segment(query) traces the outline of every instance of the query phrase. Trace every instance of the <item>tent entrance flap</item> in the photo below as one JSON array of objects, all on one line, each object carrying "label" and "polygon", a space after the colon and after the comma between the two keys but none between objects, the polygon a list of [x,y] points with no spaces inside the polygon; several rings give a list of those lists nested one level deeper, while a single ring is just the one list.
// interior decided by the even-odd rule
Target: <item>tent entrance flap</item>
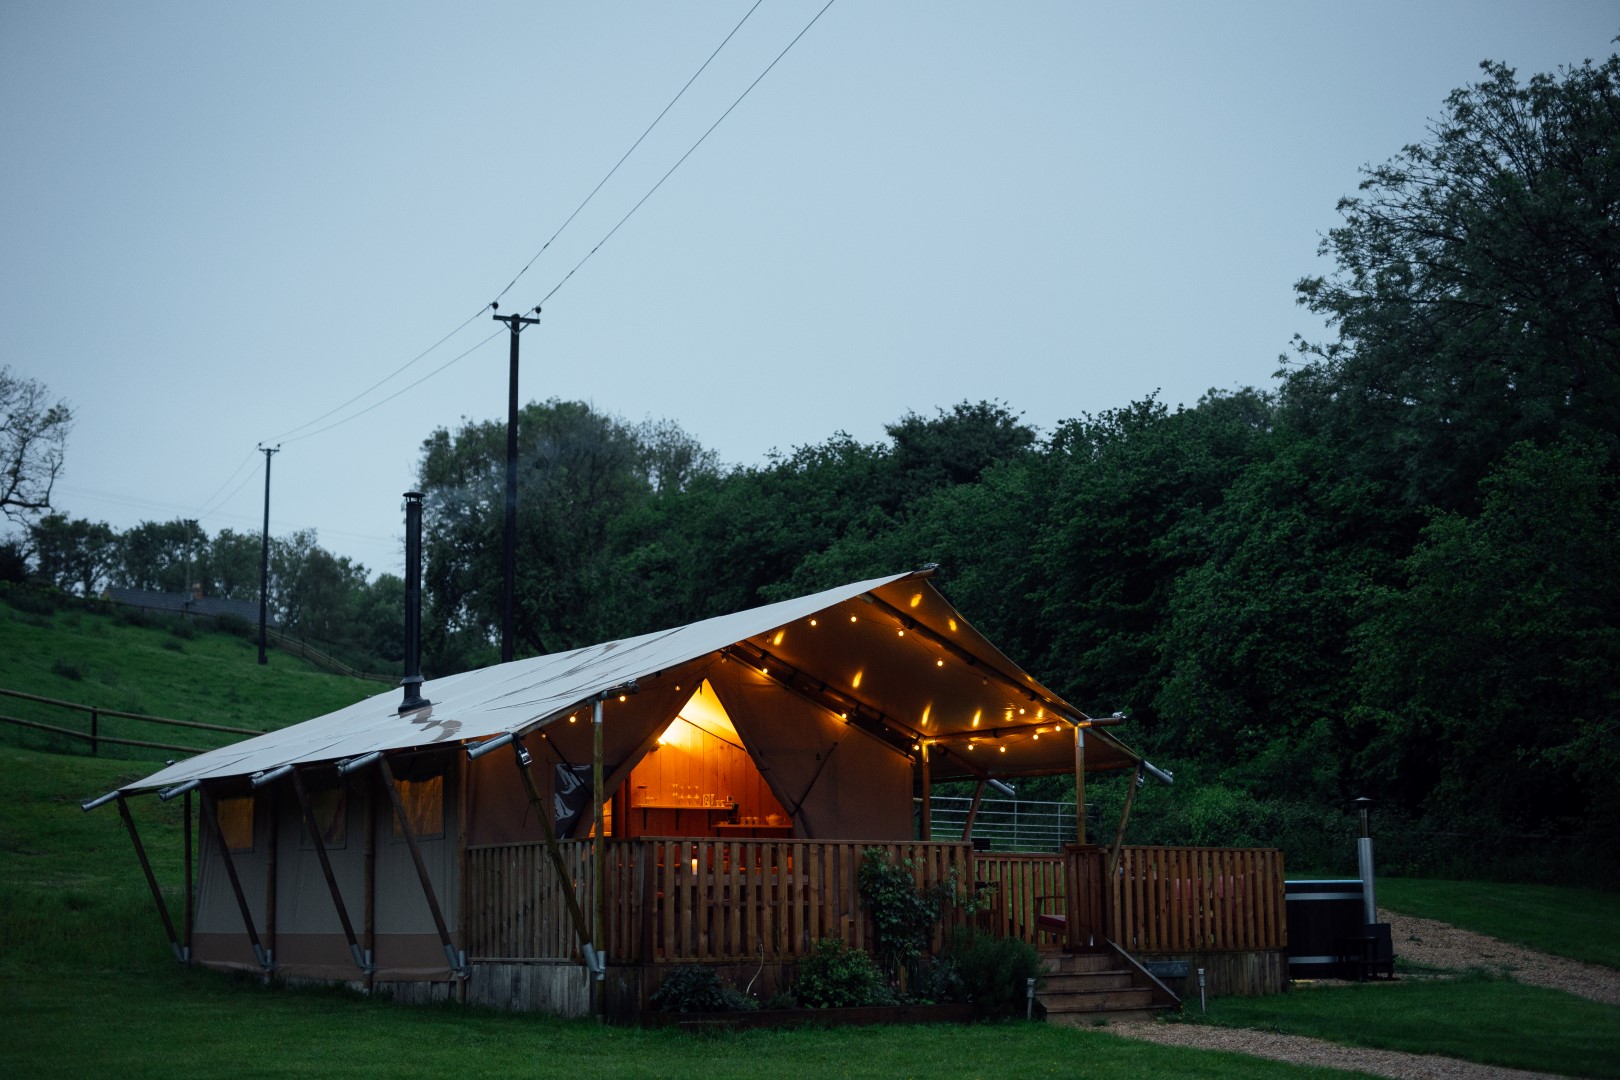
[{"label": "tent entrance flap", "polygon": [[466,977],[469,972],[463,955],[457,952],[440,907],[419,843],[400,795],[395,777],[386,755],[380,755],[377,759],[378,770],[391,803],[397,824],[409,850],[439,937],[450,967],[459,977]]},{"label": "tent entrance flap", "polygon": [[229,841],[220,822],[217,801],[205,784],[200,786],[202,816],[211,826],[212,838],[227,874],[227,878],[243,919],[244,926],[257,961],[265,972],[273,971],[273,955],[262,944],[245,894],[242,886]]}]

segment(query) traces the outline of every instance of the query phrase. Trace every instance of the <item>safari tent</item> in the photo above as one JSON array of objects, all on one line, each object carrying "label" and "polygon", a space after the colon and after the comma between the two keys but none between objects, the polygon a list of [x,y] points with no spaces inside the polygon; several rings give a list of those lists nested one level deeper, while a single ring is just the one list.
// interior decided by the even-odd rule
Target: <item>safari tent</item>
[{"label": "safari tent", "polygon": [[[920,880],[956,876],[1001,887],[997,930],[1068,948],[1097,947],[1129,900],[1129,852],[1087,844],[1082,809],[1071,849],[1036,864],[974,851],[970,836],[935,837],[928,808],[933,783],[1075,774],[1082,800],[1086,773],[1158,770],[995,648],[946,601],[922,570],[868,580],[655,633],[468,672],[380,695],[321,717],[182,761],[86,804],[86,808],[147,793],[201,800],[195,900],[179,930],[153,887],[178,956],[206,966],[386,988],[406,1000],[452,997],[579,1016],[596,1008],[617,1019],[637,1019],[667,963],[703,962],[765,972],[766,985],[783,982],[816,939],[832,934],[860,945],[871,934],[854,889],[860,850],[875,844],[914,861]],[[1226,898],[1270,890],[1226,884]],[[1257,944],[1267,915],[1257,907],[1252,920]],[[1209,864],[1197,872],[1206,884],[1223,871]]]}]

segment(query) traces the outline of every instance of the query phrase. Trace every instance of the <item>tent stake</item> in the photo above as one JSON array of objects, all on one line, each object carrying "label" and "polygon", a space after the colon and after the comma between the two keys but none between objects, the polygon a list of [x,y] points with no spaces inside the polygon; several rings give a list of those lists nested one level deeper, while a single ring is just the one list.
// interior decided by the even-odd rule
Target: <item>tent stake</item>
[{"label": "tent stake", "polygon": [[253,921],[251,911],[242,888],[228,842],[219,823],[216,802],[205,786],[199,786],[202,818],[211,824],[216,843],[227,872],[227,876],[244,922],[245,928],[258,963],[267,973],[273,970],[273,957],[262,945]]},{"label": "tent stake", "polygon": [[305,826],[309,834],[355,963],[362,973],[369,973],[370,966],[358,941],[332,868],[329,856],[309,799],[306,787],[299,772],[293,768],[291,775],[292,785]]},{"label": "tent stake", "polygon": [[377,764],[396,817],[410,852],[443,948],[453,972],[459,977],[467,977],[465,962],[459,958],[437,899],[427,868],[396,787],[396,781],[386,756],[379,756]]},{"label": "tent stake", "polygon": [[117,801],[121,817],[128,832],[151,891],[176,960],[183,962],[185,957],[180,944],[167,906],[132,818],[128,810],[125,798],[120,791]]}]

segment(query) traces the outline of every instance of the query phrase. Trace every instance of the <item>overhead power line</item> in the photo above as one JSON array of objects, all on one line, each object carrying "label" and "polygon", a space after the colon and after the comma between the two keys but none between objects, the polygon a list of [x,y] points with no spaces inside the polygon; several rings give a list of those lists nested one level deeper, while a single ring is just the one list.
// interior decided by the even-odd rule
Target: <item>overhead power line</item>
[{"label": "overhead power line", "polygon": [[640,208],[731,113],[797,43],[832,5],[836,0],[829,0],[775,58],[749,85],[725,111],[629,211],[539,302],[543,306]]},{"label": "overhead power line", "polygon": [[508,284],[494,299],[500,301],[577,216],[639,146],[696,80],[760,5],[764,0],[757,0],[754,4],[664,108],[602,179]]},{"label": "overhead power line", "polygon": [[486,345],[500,335],[501,331],[496,331],[424,376],[366,407],[328,425],[292,438],[282,440],[283,443],[294,443],[318,435],[349,422],[389,402],[454,365],[462,359]]}]

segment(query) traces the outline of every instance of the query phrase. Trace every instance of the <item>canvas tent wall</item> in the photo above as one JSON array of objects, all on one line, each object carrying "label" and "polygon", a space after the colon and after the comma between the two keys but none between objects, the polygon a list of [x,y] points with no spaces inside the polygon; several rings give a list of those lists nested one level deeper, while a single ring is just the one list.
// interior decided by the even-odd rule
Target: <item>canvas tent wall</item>
[{"label": "canvas tent wall", "polygon": [[[224,852],[205,849],[197,921],[199,960],[237,966],[255,959],[239,937],[248,922],[274,927],[278,970],[328,977],[344,966],[344,936],[334,930],[339,902],[375,937],[378,967],[401,979],[445,977],[452,964],[427,955],[445,944],[423,917],[436,895],[454,954],[466,846],[538,839],[540,827],[509,750],[495,749],[517,736],[545,767],[533,770],[543,806],[553,805],[556,764],[593,764],[591,702],[601,699],[604,795],[611,797],[704,680],[722,701],[750,758],[801,839],[890,840],[912,836],[912,785],[927,766],[934,779],[985,779],[1137,767],[1139,757],[1101,730],[1078,745],[1088,718],[1006,658],[951,607],[922,571],[874,579],[673,629],[437,679],[423,689],[432,706],[400,715],[396,695],[385,693],[321,717],[177,763],[119,790],[118,796],[204,787],[216,799],[250,793],[256,821],[253,846],[236,853],[247,917],[221,883]],[[425,877],[413,881],[400,871],[403,854],[393,840],[387,785],[369,765],[338,780],[339,769],[379,760],[441,769],[443,832],[421,837]],[[281,779],[294,769],[308,786],[342,791],[344,844],[329,851],[336,899]]]}]

